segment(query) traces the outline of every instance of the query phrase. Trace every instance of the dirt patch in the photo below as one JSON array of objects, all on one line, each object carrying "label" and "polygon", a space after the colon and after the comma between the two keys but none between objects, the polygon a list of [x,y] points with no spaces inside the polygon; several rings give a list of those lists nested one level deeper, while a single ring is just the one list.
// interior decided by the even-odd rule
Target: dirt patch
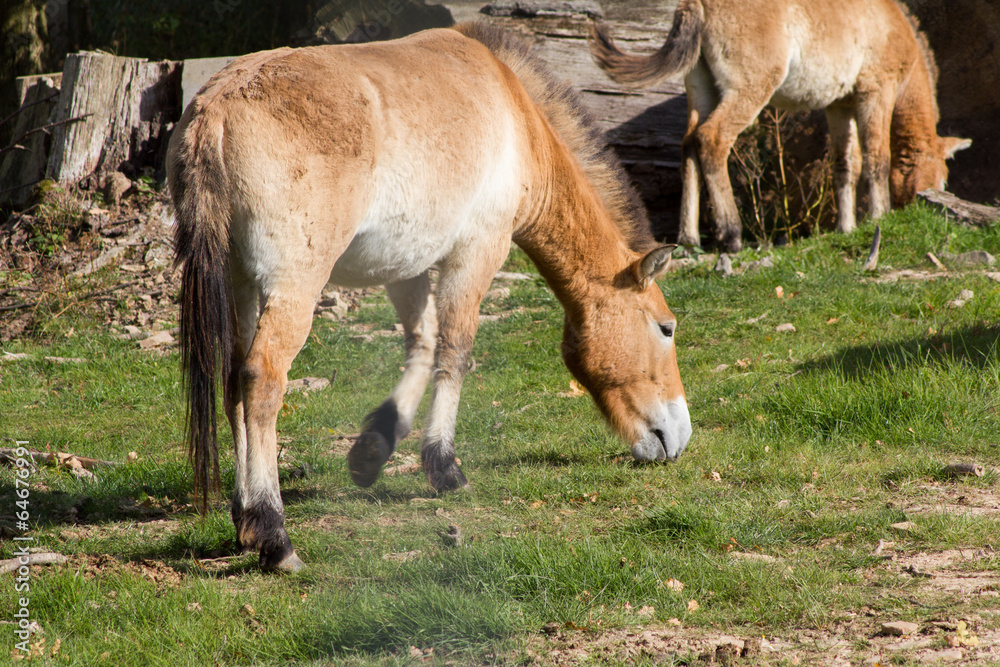
[{"label": "dirt patch", "polygon": [[178,586],[183,580],[183,575],[161,561],[146,559],[135,561],[122,561],[108,554],[91,555],[87,554],[79,554],[69,558],[67,565],[80,572],[89,580],[95,578],[102,578],[110,574],[131,574],[148,580],[159,588],[170,588]]},{"label": "dirt patch", "polygon": [[[864,573],[873,580],[887,571],[909,580],[908,601],[917,607],[936,610],[902,636],[894,635],[883,624],[904,619],[888,617],[865,607],[822,628],[796,629],[763,637],[751,628],[720,630],[684,626],[675,619],[638,628],[607,628],[549,624],[529,641],[528,656],[537,665],[581,665],[630,663],[637,660],[672,661],[690,665],[785,665],[814,664],[844,666],[868,666],[915,662],[922,664],[994,664],[1000,660],[1000,573],[997,568],[1000,553],[991,549],[954,549],[935,552],[907,552],[888,542],[879,549],[886,561]],[[975,609],[980,611],[959,611],[958,606]]]},{"label": "dirt patch", "polygon": [[921,496],[902,505],[901,509],[908,514],[914,515],[940,513],[971,517],[1000,513],[1000,493],[993,489],[985,489],[967,485],[936,484],[919,487],[922,492]]},{"label": "dirt patch", "polygon": [[949,638],[956,635],[957,622],[944,621],[921,626],[914,635],[902,637],[881,634],[881,622],[874,619],[849,619],[828,630],[793,631],[786,635],[767,636],[729,633],[698,628],[652,625],[639,629],[616,629],[593,632],[584,630],[564,630],[548,636],[543,632],[529,642],[528,655],[536,665],[628,664],[639,659],[673,661],[690,665],[788,665],[809,664],[838,666],[895,664],[899,661],[911,660],[926,664],[984,664],[1000,659],[1000,632],[978,630],[974,621],[968,637],[975,636],[979,646],[949,646]]}]

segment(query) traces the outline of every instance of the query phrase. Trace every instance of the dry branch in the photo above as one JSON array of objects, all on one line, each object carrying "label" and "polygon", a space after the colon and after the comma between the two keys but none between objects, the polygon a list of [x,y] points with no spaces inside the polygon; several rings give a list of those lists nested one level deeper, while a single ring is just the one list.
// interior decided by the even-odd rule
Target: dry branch
[{"label": "dry branch", "polygon": [[22,566],[57,564],[65,563],[66,557],[61,554],[49,552],[43,553],[32,553],[25,556],[0,561],[0,574],[17,571]]},{"label": "dry branch", "polygon": [[[43,452],[30,449],[27,454],[35,462],[41,462],[51,466],[70,468],[82,468],[88,470],[95,468],[121,465],[116,462],[101,460],[60,452]],[[26,458],[17,456],[14,449],[5,448],[0,450],[0,463],[8,463],[17,458]]]}]

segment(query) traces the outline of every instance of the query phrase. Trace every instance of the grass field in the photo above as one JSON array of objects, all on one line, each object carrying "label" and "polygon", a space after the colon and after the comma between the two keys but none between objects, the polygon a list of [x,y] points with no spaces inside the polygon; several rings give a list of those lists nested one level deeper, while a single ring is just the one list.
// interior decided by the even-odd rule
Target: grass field
[{"label": "grass field", "polygon": [[[343,458],[364,415],[388,395],[403,359],[400,336],[358,334],[394,330],[395,313],[379,293],[340,323],[319,318],[289,377],[337,377],[324,391],[288,395],[279,423],[283,493],[290,536],[309,568],[294,577],[261,574],[254,555],[231,558],[234,533],[224,497],[203,520],[192,510],[182,431],[183,405],[177,354],[149,354],[82,315],[64,313],[38,336],[5,346],[26,359],[0,361],[0,436],[32,447],[119,462],[88,480],[42,465],[29,477],[32,546],[68,556],[65,565],[30,567],[30,593],[16,592],[14,574],[0,578],[0,655],[17,656],[14,613],[22,596],[43,633],[32,636],[30,657],[55,664],[172,665],[257,664],[692,664],[731,639],[763,638],[761,656],[741,658],[746,664],[915,664],[924,656],[959,651],[957,662],[1000,663],[1000,414],[1000,282],[985,273],[1000,267],[953,270],[933,280],[893,276],[903,269],[934,273],[925,253],[1000,252],[1000,228],[970,231],[922,208],[913,207],[885,218],[879,272],[860,272],[873,233],[870,224],[848,236],[824,234],[771,252],[774,266],[723,278],[707,262],[672,273],[659,282],[678,321],[678,355],[695,431],[687,450],[673,465],[634,465],[625,445],[608,432],[589,399],[575,392],[559,356],[562,310],[539,278],[508,283],[510,293],[482,310],[500,316],[481,325],[459,412],[456,446],[471,488],[437,498],[416,467],[421,421],[390,463],[397,471],[366,490],[351,485]],[[0,467],[1,558],[15,554],[15,472]],[[913,621],[920,629],[910,639],[880,635],[885,621]],[[982,464],[983,477],[950,477],[943,468],[954,461]],[[514,250],[506,268],[536,275],[522,253]],[[453,523],[461,529],[462,546],[448,547],[440,535]],[[223,479],[231,490],[233,469],[226,432]],[[45,356],[86,358],[85,363],[53,364]],[[948,306],[964,289],[974,293],[961,307]],[[747,249],[735,264],[761,258]]]}]

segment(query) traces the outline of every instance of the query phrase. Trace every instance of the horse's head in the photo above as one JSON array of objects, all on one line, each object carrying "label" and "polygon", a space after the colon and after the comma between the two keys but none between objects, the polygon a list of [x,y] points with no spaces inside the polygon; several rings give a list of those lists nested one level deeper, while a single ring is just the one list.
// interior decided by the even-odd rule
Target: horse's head
[{"label": "horse's head", "polygon": [[615,277],[612,285],[595,288],[599,293],[575,315],[566,319],[562,352],[565,363],[571,372],[590,393],[608,422],[630,445],[633,456],[640,461],[676,459],[684,449],[692,430],[683,388],[678,371],[675,343],[676,318],[667,306],[655,278],[665,272],[674,246],[662,246],[635,260],[632,265]]},{"label": "horse's head", "polygon": [[935,136],[926,150],[909,155],[903,154],[893,155],[890,179],[890,188],[893,206],[900,209],[913,201],[917,193],[930,189],[945,190],[948,177],[948,168],[946,162],[958,152],[971,146],[971,140],[953,137],[941,137]]}]

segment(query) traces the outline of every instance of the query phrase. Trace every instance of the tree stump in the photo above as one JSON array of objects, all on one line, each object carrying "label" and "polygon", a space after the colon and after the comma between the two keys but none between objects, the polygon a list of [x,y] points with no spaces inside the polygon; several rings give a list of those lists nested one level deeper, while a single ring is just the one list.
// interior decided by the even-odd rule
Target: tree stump
[{"label": "tree stump", "polygon": [[47,168],[47,177],[60,182],[76,183],[91,175],[120,170],[130,177],[136,175],[141,167],[162,165],[170,128],[180,117],[181,63],[171,61],[151,62],[140,59],[116,57],[102,53],[82,52],[68,56],[63,74],[61,94],[54,118],[55,122],[86,116],[84,121],[55,127]]}]

